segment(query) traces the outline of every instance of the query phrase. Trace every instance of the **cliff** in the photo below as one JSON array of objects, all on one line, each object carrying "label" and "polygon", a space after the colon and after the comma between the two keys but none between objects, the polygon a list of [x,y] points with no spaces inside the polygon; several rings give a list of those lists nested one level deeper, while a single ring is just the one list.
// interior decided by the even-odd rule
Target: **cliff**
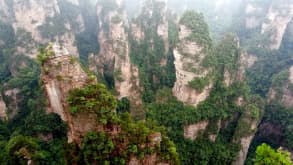
[{"label": "cliff", "polygon": [[2,98],[2,96],[0,96],[0,118],[1,120],[5,120],[7,117],[6,109],[6,105]]},{"label": "cliff", "polygon": [[59,115],[63,121],[67,122],[69,127],[68,134],[68,142],[75,142],[80,144],[82,137],[89,131],[98,129],[94,115],[89,113],[82,113],[78,115],[74,115],[70,113],[69,106],[66,99],[67,99],[70,90],[77,88],[81,88],[89,84],[96,82],[94,78],[86,73],[81,67],[79,63],[75,57],[69,54],[69,52],[66,48],[59,45],[56,43],[46,48],[42,55],[47,58],[42,65],[42,73],[41,77],[48,101],[48,106],[47,113],[55,113]]},{"label": "cliff", "polygon": [[182,24],[181,23],[179,33],[179,42],[176,49],[175,48],[174,53],[175,60],[174,62],[176,70],[176,80],[175,84],[173,88],[173,93],[179,100],[184,102],[188,104],[191,104],[195,106],[202,101],[204,101],[208,96],[212,85],[208,82],[199,90],[194,89],[189,86],[189,82],[197,78],[203,78],[207,77],[210,71],[210,70],[201,66],[202,62],[206,55],[204,51],[204,47],[196,42],[188,40],[187,38],[193,35],[193,29]]},{"label": "cliff", "polygon": [[[1,5],[0,14],[1,21],[4,21],[7,25],[12,25],[15,35],[15,41],[14,45],[16,50],[15,54],[19,54],[28,56],[34,58],[37,53],[37,47],[41,44],[45,45],[52,41],[58,41],[63,43],[71,54],[77,56],[81,50],[81,46],[79,42],[79,34],[86,32],[90,26],[92,26],[95,22],[88,23],[89,17],[85,17],[85,8],[87,8],[89,14],[91,9],[86,6],[91,2],[84,2],[80,3],[76,0],[72,1],[62,0],[44,1],[46,0],[15,0],[9,1],[1,0],[0,5]],[[90,32],[95,34],[95,31]]]},{"label": "cliff", "polygon": [[256,35],[247,35],[248,40],[253,41],[251,42],[257,41],[257,46],[272,49],[279,49],[287,26],[293,16],[293,5],[291,0],[287,0],[285,1],[267,1],[259,2],[245,1],[244,4],[244,24],[247,30],[251,32]]},{"label": "cliff", "polygon": [[[95,72],[106,80],[106,82],[110,88],[114,88],[117,92],[117,98],[127,98],[131,103],[132,109],[140,108],[142,104],[140,97],[141,97],[140,81],[139,80],[139,72],[137,67],[131,63],[130,59],[129,40],[127,29],[127,17],[124,10],[122,8],[122,2],[118,1],[102,1],[97,3],[97,16],[100,22],[99,27],[100,30],[98,35],[98,39],[100,46],[100,50],[98,55],[92,56],[90,58],[90,66],[91,70]],[[106,5],[110,5],[114,8],[109,9]]]}]

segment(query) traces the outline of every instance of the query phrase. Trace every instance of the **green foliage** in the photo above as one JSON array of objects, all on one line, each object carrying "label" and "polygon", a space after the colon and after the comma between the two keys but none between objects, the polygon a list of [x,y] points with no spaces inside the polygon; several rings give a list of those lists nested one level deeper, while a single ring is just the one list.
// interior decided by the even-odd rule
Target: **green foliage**
[{"label": "green foliage", "polygon": [[118,15],[114,15],[116,16],[112,17],[111,22],[115,24],[119,24],[122,20],[122,18]]},{"label": "green foliage", "polygon": [[238,45],[238,42],[237,37],[231,34],[227,34],[204,59],[203,64],[206,67],[213,67],[216,75],[219,78],[223,80],[225,72],[226,72],[230,73],[233,77],[232,78],[237,75],[238,74],[236,74],[239,68],[240,64],[239,65],[241,51]]},{"label": "green foliage", "polygon": [[151,144],[149,137],[156,131],[162,130],[149,122],[134,122],[128,114],[126,113],[120,115],[119,125],[113,126],[121,129],[116,136],[112,136],[107,132],[89,132],[83,140],[81,147],[81,150],[79,154],[79,159],[80,163],[91,164],[124,164],[128,161],[130,156],[135,156],[139,159],[144,159],[148,155],[155,153],[160,157],[160,160],[169,162],[172,164],[178,164],[178,155],[175,148],[174,143],[168,139],[165,135],[161,135],[162,139],[161,143]]},{"label": "green foliage", "polygon": [[66,1],[62,1],[58,0],[58,6],[61,12],[57,14],[52,17],[47,17],[44,24],[38,27],[38,29],[43,37],[49,39],[54,40],[54,37],[63,35],[64,34],[70,30],[66,28],[66,23],[70,24],[73,31],[78,31],[81,29],[78,29],[80,26],[77,20],[77,18],[80,13],[80,9],[76,6],[71,3]]},{"label": "green foliage", "polygon": [[210,48],[212,45],[212,41],[209,34],[209,29],[207,24],[204,20],[204,16],[201,14],[197,13],[194,11],[186,11],[181,18],[179,23],[184,25],[188,28],[191,29],[192,33],[186,38],[192,41],[194,41],[201,45],[206,49]]},{"label": "green foliage", "polygon": [[42,110],[37,110],[39,111],[34,111],[30,113],[28,117],[25,119],[24,130],[24,134],[30,135],[31,136],[35,136],[39,134],[49,135],[51,132],[53,136],[55,138],[61,138],[66,137],[67,133],[67,127],[66,125],[57,114],[47,114]]},{"label": "green foliage", "polygon": [[[272,76],[272,87],[277,91],[279,95],[282,95],[282,89],[284,86],[287,81],[288,83],[289,77],[289,70],[284,70],[279,73]],[[282,96],[277,96],[280,97]]]},{"label": "green foliage", "polygon": [[6,156],[1,158],[2,160],[0,161],[6,164],[27,164],[25,163],[29,160],[36,161],[40,160],[44,158],[44,151],[41,151],[36,139],[19,135],[11,138],[6,145],[2,156]]},{"label": "green foliage", "polygon": [[269,53],[266,53],[257,61],[253,67],[248,70],[247,74],[249,86],[250,86],[253,92],[262,96],[266,96],[272,84],[272,77],[276,74],[289,67],[290,66],[291,58],[289,54],[281,54],[278,52],[273,52]]},{"label": "green foliage", "polygon": [[172,88],[173,88],[174,84],[176,81],[176,72],[175,63],[174,65],[175,58],[173,52],[172,48],[171,50],[170,48],[169,51],[167,58],[167,64],[165,68],[163,69],[166,69],[166,76],[167,77],[163,78],[162,83],[166,85],[167,87]]},{"label": "green foliage", "polygon": [[276,151],[266,144],[263,144],[257,148],[256,153],[256,158],[254,162],[255,165],[274,165],[278,164],[287,165],[292,165],[293,163],[291,160],[290,153],[285,151],[283,151],[280,149]]},{"label": "green foliage", "polygon": [[178,41],[178,25],[174,22],[174,18],[171,17],[173,16],[169,16],[168,24],[169,26],[168,31],[168,35],[169,43],[171,47],[175,47]]},{"label": "green foliage", "polygon": [[281,125],[284,130],[284,140],[288,148],[293,149],[293,141],[292,143],[293,135],[292,129],[293,125],[293,120],[292,122],[293,113],[292,108],[286,108],[280,104],[276,103],[278,104],[272,104],[267,106],[266,108],[266,112],[264,116],[264,121],[273,123],[274,124]]},{"label": "green foliage", "polygon": [[[87,86],[81,89],[76,89],[69,92],[68,102],[74,113],[91,112],[97,114],[97,121],[106,128],[115,132],[116,129],[115,137],[110,134],[114,132],[105,131],[93,132],[88,133],[83,140],[79,154],[79,161],[88,164],[125,164],[131,154],[142,160],[146,155],[149,155],[155,152],[161,156],[162,161],[178,162],[178,156],[171,141],[163,135],[161,135],[163,139],[161,148],[158,142],[155,146],[149,145],[150,141],[149,137],[154,133],[162,130],[150,122],[134,122],[128,114],[123,112],[129,110],[129,100],[125,98],[118,102],[118,107],[116,101],[116,100],[105,87],[104,85],[98,84]],[[114,114],[115,107],[119,110],[120,115]],[[145,145],[148,147],[140,147]]]},{"label": "green foliage", "polygon": [[115,148],[113,143],[111,139],[103,132],[95,133],[96,132],[91,132],[87,134],[83,140],[81,147],[81,151],[82,155],[81,156],[83,160],[87,165],[94,164],[103,164],[105,165],[110,164],[112,158],[110,156],[114,149]]},{"label": "green foliage", "polygon": [[202,91],[209,83],[209,79],[205,77],[200,77],[202,78],[194,78],[192,81],[188,82],[188,84],[191,88],[195,89],[200,92],[202,92]]},{"label": "green foliage", "polygon": [[[206,120],[213,121],[232,118],[236,113],[244,113],[243,118],[246,122],[246,119],[253,120],[258,120],[259,114],[263,104],[258,98],[252,97],[247,107],[240,107],[234,103],[242,95],[246,101],[250,99],[246,98],[249,96],[249,89],[245,83],[235,83],[228,87],[227,87],[218,81],[215,85],[210,94],[210,96],[196,107],[185,105],[174,97],[171,91],[167,89],[159,90],[157,93],[156,102],[152,103],[148,105],[147,118],[157,121],[159,125],[166,126],[168,135],[175,143],[179,152],[182,165],[183,164],[230,164],[234,159],[240,147],[236,144],[232,143],[234,134],[245,135],[250,128],[250,124],[245,122],[243,126],[249,127],[248,130],[241,129],[238,133],[236,130],[240,127],[238,122],[231,126],[231,129],[221,130],[216,143],[211,142],[207,140],[204,140],[208,134],[205,132],[200,136],[198,140],[192,141],[188,140],[184,140],[183,134],[184,130],[183,131],[184,126]],[[209,128],[207,131],[211,132],[216,131]]]},{"label": "green foliage", "polygon": [[89,85],[82,89],[77,89],[71,90],[69,96],[67,100],[70,106],[70,109],[72,113],[86,112],[91,112],[96,114],[99,121],[100,122],[107,125],[107,121],[112,118],[113,112],[115,109],[117,105],[116,100],[112,94],[108,91],[104,85],[100,84],[96,84],[94,85]]},{"label": "green foliage", "polygon": [[63,18],[59,16],[54,16],[56,17],[47,17],[45,22],[44,24],[39,26],[38,29],[39,30],[42,37],[52,39],[56,36],[64,34],[67,30],[64,23],[64,19]]},{"label": "green foliage", "polygon": [[54,52],[50,49],[53,47],[49,46],[46,48],[40,48],[38,52],[39,52],[37,56],[37,60],[42,66],[49,58],[54,56]]},{"label": "green foliage", "polygon": [[292,29],[293,25],[293,20],[291,20],[287,26],[285,34],[283,37],[281,46],[280,50],[285,53],[288,54],[293,51],[293,46],[292,48],[293,40],[293,29],[292,31],[293,27]]},{"label": "green foliage", "polygon": [[130,102],[126,97],[122,97],[124,98],[121,98],[121,100],[118,100],[118,102],[117,109],[116,109],[118,114],[121,114],[127,112],[129,113],[130,111]]},{"label": "green foliage", "polygon": [[236,156],[240,148],[238,145],[232,144],[228,144],[214,143],[207,140],[204,140],[200,139],[195,141],[185,140],[178,142],[177,148],[181,154],[181,160],[182,164],[191,165],[207,165],[211,164],[222,165],[231,164],[233,160]]},{"label": "green foliage", "polygon": [[152,11],[153,13],[151,16],[147,14],[149,12],[143,12],[135,22],[141,27],[145,35],[142,41],[137,41],[133,38],[130,39],[130,57],[132,62],[137,65],[139,69],[140,83],[144,90],[142,94],[142,99],[145,103],[149,103],[154,101],[155,93],[157,90],[167,86],[168,87],[173,87],[176,80],[176,75],[174,63],[173,46],[174,48],[177,38],[177,27],[173,21],[169,20],[170,25],[168,31],[169,35],[170,33],[169,40],[170,44],[167,52],[163,38],[157,34],[158,26],[162,23],[163,17],[161,13],[164,3],[160,2],[152,1],[148,1],[145,8]]}]

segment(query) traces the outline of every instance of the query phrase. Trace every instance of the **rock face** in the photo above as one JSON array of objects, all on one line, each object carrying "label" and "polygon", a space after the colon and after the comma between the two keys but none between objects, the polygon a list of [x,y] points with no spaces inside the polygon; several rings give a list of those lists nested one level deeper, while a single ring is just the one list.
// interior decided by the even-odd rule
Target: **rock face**
[{"label": "rock face", "polygon": [[288,108],[292,108],[293,106],[293,66],[292,66],[287,70],[284,71],[278,74],[282,76],[283,75],[285,79],[280,81],[276,80],[275,79],[275,84],[273,81],[273,84],[269,92],[268,99],[269,102],[277,101],[281,103],[284,106]]},{"label": "rock face", "polygon": [[264,4],[260,4],[252,2],[247,2],[245,8],[245,14],[246,16],[245,21],[245,25],[247,29],[259,29],[258,33],[262,36],[267,38],[267,41],[264,41],[263,45],[258,46],[263,46],[272,49],[279,49],[287,26],[293,16],[293,2],[289,0],[277,0],[275,1],[271,1]]},{"label": "rock face", "polygon": [[209,70],[201,67],[202,62],[205,56],[205,53],[203,53],[203,47],[196,43],[197,42],[189,41],[186,38],[190,36],[192,32],[189,28],[184,25],[180,25],[179,38],[179,42],[176,49],[174,50],[175,62],[174,62],[176,69],[176,80],[175,84],[173,88],[173,94],[181,101],[185,103],[190,104],[195,106],[202,101],[204,101],[209,95],[210,90],[212,85],[210,84],[205,87],[202,91],[198,91],[188,86],[188,83],[195,78],[201,78],[205,77],[209,74]]},{"label": "rock face", "polygon": [[[126,31],[125,12],[117,10],[121,7],[121,1],[115,1],[117,8],[109,11],[101,4],[97,4],[98,17],[100,21],[100,30],[98,39],[100,44],[100,51],[98,55],[92,57],[95,62],[90,62],[92,70],[99,73],[103,75],[109,74],[113,75],[115,83],[115,88],[117,92],[117,96],[120,100],[120,98],[127,97],[135,108],[142,104],[140,97],[139,76],[138,68],[131,63],[129,55],[129,47],[128,34]],[[139,30],[141,29],[137,28],[135,29],[138,31],[134,31],[138,38],[141,38],[143,34]]]},{"label": "rock face", "polygon": [[[77,47],[75,43],[76,39],[76,35],[84,31],[84,21],[81,12],[80,3],[76,0],[63,1],[59,0],[46,1],[44,0],[13,0],[9,1],[1,0],[0,3],[1,8],[0,11],[0,18],[4,20],[8,24],[12,25],[15,33],[16,43],[16,53],[25,55],[34,58],[37,53],[37,49],[40,44],[46,44],[52,41],[58,40],[64,44],[72,55],[78,55]],[[73,5],[76,11],[71,11],[76,14],[68,13],[63,9],[66,6]],[[67,14],[68,18],[64,17],[64,14]]]},{"label": "rock face", "polygon": [[257,127],[257,121],[251,121],[253,122],[249,123],[250,124],[250,128],[248,129],[253,133],[248,133],[248,134],[242,137],[241,137],[239,141],[240,141],[241,149],[238,154],[238,156],[237,156],[235,161],[231,164],[236,165],[244,165],[245,161],[247,157],[249,147],[255,135],[255,134]]},{"label": "rock face", "polygon": [[84,114],[72,115],[69,110],[69,107],[66,100],[68,96],[70,90],[82,87],[96,81],[90,78],[83,70],[78,62],[74,57],[69,55],[68,50],[58,44],[55,44],[48,47],[46,51],[51,51],[55,54],[51,57],[44,63],[41,78],[43,82],[47,96],[49,104],[47,111],[49,113],[57,113],[61,117],[63,121],[67,122],[69,126],[68,135],[68,142],[76,142],[79,144],[81,139],[83,135],[89,131],[98,129],[96,123],[95,116],[92,114]]},{"label": "rock face", "polygon": [[6,109],[7,107],[6,111],[8,118],[11,119],[16,115],[19,109],[18,105],[20,100],[19,96],[18,95],[20,92],[20,90],[16,88],[12,89],[9,89],[4,91],[4,97],[8,98],[10,98],[8,99],[12,101],[8,104],[6,104]]},{"label": "rock face", "polygon": [[60,10],[57,3],[57,0],[50,1],[49,3],[44,1],[37,1],[33,0],[29,1],[17,0],[13,0],[13,9],[15,16],[15,21],[13,24],[13,26],[16,32],[19,29],[23,29],[26,31],[31,33],[32,38],[41,43],[42,39],[41,35],[37,29],[37,28],[45,23],[47,17],[54,17],[55,15],[60,13]]},{"label": "rock face", "polygon": [[244,164],[247,157],[248,150],[254,136],[254,135],[249,136],[244,138],[241,138],[241,143],[240,141],[241,149],[239,152],[235,162],[233,162],[233,165],[242,165]]},{"label": "rock face", "polygon": [[190,125],[184,127],[184,137],[188,139],[195,140],[198,136],[201,133],[199,132],[204,132],[206,129],[209,123],[208,121],[203,121],[196,124]]},{"label": "rock face", "polygon": [[271,49],[279,49],[283,36],[285,33],[286,28],[288,24],[293,17],[293,5],[292,1],[283,1],[279,3],[275,2],[271,2],[274,3],[270,7],[268,12],[266,16],[267,21],[262,24],[261,34],[269,33],[273,33],[270,38],[271,43],[270,46]]},{"label": "rock face", "polygon": [[5,120],[7,118],[6,109],[6,105],[2,98],[1,94],[0,97],[0,118],[1,120]]}]

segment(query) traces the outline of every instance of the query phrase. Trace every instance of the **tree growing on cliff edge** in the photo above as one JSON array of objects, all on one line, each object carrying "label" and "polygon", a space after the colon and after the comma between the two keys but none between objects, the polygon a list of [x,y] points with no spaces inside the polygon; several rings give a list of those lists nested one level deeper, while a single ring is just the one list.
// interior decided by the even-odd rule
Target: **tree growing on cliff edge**
[{"label": "tree growing on cliff edge", "polygon": [[272,149],[269,145],[265,144],[261,144],[263,145],[258,146],[256,152],[256,157],[254,161],[254,164],[257,165],[292,165],[293,163],[291,160],[290,155],[290,153],[281,149],[276,150]]}]

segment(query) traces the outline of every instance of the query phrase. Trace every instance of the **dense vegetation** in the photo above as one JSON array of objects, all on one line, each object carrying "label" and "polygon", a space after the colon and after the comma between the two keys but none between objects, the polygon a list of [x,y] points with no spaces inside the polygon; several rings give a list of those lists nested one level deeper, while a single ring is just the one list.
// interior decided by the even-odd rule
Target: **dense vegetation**
[{"label": "dense vegetation", "polygon": [[[265,142],[278,149],[281,144],[291,151],[293,147],[293,110],[285,107],[276,102],[272,102],[264,107],[264,100],[272,86],[280,94],[282,87],[288,83],[288,68],[293,64],[291,51],[292,47],[292,28],[287,28],[280,50],[270,51],[265,47],[269,42],[269,34],[259,35],[256,29],[241,31],[236,31],[240,38],[241,43],[253,54],[259,58],[257,63],[247,71],[247,80],[239,79],[241,50],[238,44],[238,39],[234,35],[228,34],[216,44],[212,44],[207,25],[204,21],[203,15],[192,11],[185,12],[179,22],[192,30],[191,35],[185,39],[201,44],[205,49],[206,56],[203,62],[203,67],[211,68],[212,72],[206,77],[193,79],[188,85],[200,92],[212,81],[213,85],[208,98],[196,107],[184,104],[173,96],[172,88],[176,79],[173,50],[178,44],[178,29],[181,30],[175,22],[176,17],[169,13],[165,21],[162,12],[164,6],[163,2],[148,1],[141,15],[132,21],[142,28],[145,37],[138,41],[131,36],[131,28],[129,28],[131,61],[139,68],[140,83],[143,89],[142,98],[147,117],[142,121],[134,121],[130,116],[130,101],[126,98],[117,101],[104,85],[98,84],[90,85],[80,89],[75,89],[71,91],[67,100],[70,107],[70,115],[76,116],[80,113],[96,114],[97,125],[101,126],[102,130],[88,132],[83,138],[80,145],[67,143],[67,125],[55,114],[49,114],[45,112],[46,103],[41,83],[39,82],[40,66],[34,61],[16,53],[15,48],[18,43],[12,26],[0,21],[0,38],[6,45],[0,44],[0,87],[1,95],[7,105],[8,120],[0,121],[0,164],[26,164],[28,160],[36,164],[126,164],[132,158],[142,160],[153,154],[158,156],[159,161],[175,164],[232,164],[241,148],[240,139],[254,134],[256,130],[252,128],[252,123],[256,125],[262,117],[262,123],[271,123],[281,128],[280,141],[259,131],[250,148],[247,164],[292,164],[287,153],[281,150],[274,150],[266,145],[260,145]],[[97,29],[99,23],[95,16],[95,8],[87,3],[79,1],[83,10],[70,3],[63,1],[58,1],[62,12],[54,18],[47,18],[46,23],[38,28],[43,37],[52,39],[57,35],[62,35],[68,31],[63,23],[69,20],[75,34],[81,62],[86,65],[89,53],[98,53]],[[200,131],[196,139],[191,140],[184,137],[184,127],[203,121],[209,122],[205,130]],[[110,11],[117,10],[117,6],[115,0],[98,0],[103,7],[101,19]],[[104,75],[106,85],[111,88],[115,88],[115,77],[119,82],[119,73],[107,72]],[[163,37],[157,34],[159,25],[168,22],[168,48],[165,44]],[[47,61],[52,54],[41,49],[37,60],[42,64]],[[84,28],[81,32],[78,23],[74,21],[80,13],[84,19]],[[105,19],[100,20],[105,31],[109,28],[109,20]],[[118,16],[114,16],[111,23],[117,23],[123,20]],[[6,95],[7,91],[17,90],[16,96]],[[232,84],[225,84],[227,72]],[[160,143],[151,141],[153,136],[160,139]],[[30,39],[31,35],[24,32],[22,36]],[[259,49],[258,45],[264,46]]]},{"label": "dense vegetation", "polygon": [[256,157],[255,162],[254,160],[255,165],[273,165],[277,164],[288,165],[292,165],[293,163],[291,160],[290,153],[285,151],[282,151],[282,149],[278,149],[277,151],[274,150],[269,146],[265,144],[263,144],[257,148],[256,153]]},{"label": "dense vegetation", "polygon": [[[166,51],[166,46],[162,37],[157,34],[157,30],[159,25],[163,23],[162,11],[165,4],[161,2],[151,1],[146,3],[146,5],[144,10],[148,10],[152,11],[153,15],[147,15],[148,11],[143,12],[135,21],[142,29],[145,35],[142,41],[136,41],[134,38],[130,40],[131,51],[130,56],[133,63],[139,67],[140,79],[141,84],[144,90],[142,97],[142,99],[145,103],[149,103],[154,101],[155,96],[155,92],[159,89],[163,87],[173,87],[174,83],[176,79],[174,62],[173,47],[175,44],[177,37],[177,31],[176,26],[172,20],[165,20],[170,24],[168,32],[172,38],[169,38],[170,46]],[[160,63],[165,60],[167,64],[162,64]]]},{"label": "dense vegetation", "polygon": [[188,28],[192,31],[191,35],[186,38],[189,40],[194,41],[207,49],[212,46],[211,45],[212,41],[209,35],[209,30],[208,26],[204,20],[204,18],[202,14],[199,14],[194,11],[186,11],[181,18],[179,23],[186,26]]},{"label": "dense vegetation", "polygon": [[[117,104],[116,100],[113,95],[111,95],[104,85],[98,84],[94,85],[90,85],[82,89],[75,89],[71,91],[68,100],[72,113],[80,113],[81,111],[89,113],[95,112],[98,124],[103,125],[105,131],[95,132],[89,132],[85,137],[82,143],[79,162],[83,162],[86,164],[126,164],[131,156],[135,156],[139,159],[143,159],[147,156],[155,153],[159,155],[161,161],[166,161],[172,164],[178,164],[178,156],[174,144],[164,135],[159,134],[160,138],[162,138],[162,142],[152,144],[151,134],[152,135],[164,130],[156,126],[151,122],[134,122],[131,118],[128,113],[122,113],[121,115],[117,115],[115,111]],[[117,132],[113,132],[116,128]],[[109,130],[106,128],[113,128]],[[144,145],[147,147],[142,147]]]}]

